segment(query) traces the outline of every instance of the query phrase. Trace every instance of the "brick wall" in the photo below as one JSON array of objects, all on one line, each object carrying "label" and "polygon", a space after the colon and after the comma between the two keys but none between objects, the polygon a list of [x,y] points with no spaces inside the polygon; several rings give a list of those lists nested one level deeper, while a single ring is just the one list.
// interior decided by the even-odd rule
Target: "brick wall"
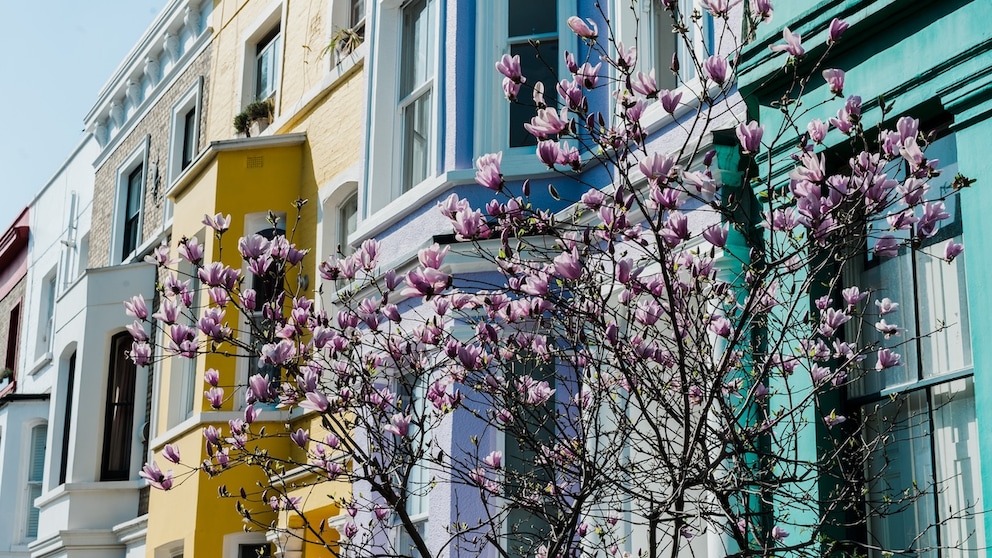
[{"label": "brick wall", "polygon": [[211,47],[207,47],[185,70],[182,74],[157,101],[141,120],[102,162],[96,169],[88,267],[103,267],[111,264],[119,255],[112,260],[110,252],[118,174],[130,155],[149,138],[143,205],[142,227],[138,244],[142,244],[162,230],[167,191],[169,187],[169,145],[172,132],[171,113],[176,102],[203,76],[204,82],[199,124],[198,153],[206,149],[206,115],[210,91]]}]

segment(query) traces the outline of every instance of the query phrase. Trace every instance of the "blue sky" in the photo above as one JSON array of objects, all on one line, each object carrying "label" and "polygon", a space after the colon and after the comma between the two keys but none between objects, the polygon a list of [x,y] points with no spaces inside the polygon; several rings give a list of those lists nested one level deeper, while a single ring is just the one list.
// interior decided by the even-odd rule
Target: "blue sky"
[{"label": "blue sky", "polygon": [[21,210],[50,178],[82,138],[83,118],[94,103],[100,90],[123,59],[165,5],[168,0],[51,0],[35,2],[0,0],[6,24],[0,39],[0,102],[4,107],[5,132],[0,134],[0,233],[7,228]]}]

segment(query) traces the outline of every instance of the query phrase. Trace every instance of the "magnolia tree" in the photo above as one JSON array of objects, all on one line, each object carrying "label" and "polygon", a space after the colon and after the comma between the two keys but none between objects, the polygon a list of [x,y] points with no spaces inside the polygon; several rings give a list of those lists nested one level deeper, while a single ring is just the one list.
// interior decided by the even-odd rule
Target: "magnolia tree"
[{"label": "magnolia tree", "polygon": [[[165,247],[151,258],[163,269],[156,314],[138,297],[125,304],[135,318],[132,357],[137,364],[214,352],[251,360],[270,372],[251,375],[246,386],[218,385],[221,373],[206,370],[205,397],[217,409],[230,397],[245,401],[244,418],[204,430],[208,460],[187,464],[172,445],[141,471],[154,487],[167,490],[190,474],[220,475],[234,467],[257,467],[268,482],[221,491],[257,529],[278,529],[272,513],[299,516],[290,535],[350,556],[549,556],[603,555],[675,556],[704,552],[737,556],[829,555],[885,548],[850,535],[877,518],[902,511],[934,486],[926,480],[888,490],[882,503],[870,497],[887,468],[879,453],[899,425],[842,408],[845,389],[903,363],[898,348],[909,334],[900,326],[898,304],[851,279],[853,262],[917,249],[949,215],[929,185],[939,166],[923,154],[928,144],[915,119],[901,118],[895,130],[864,125],[858,96],[844,97],[844,71],[822,65],[848,25],[834,19],[823,58],[808,65],[800,36],[785,29],[783,43],[774,45],[790,83],[782,98],[783,125],[774,131],[740,117],[731,159],[741,176],[716,168],[712,123],[739,114],[731,92],[742,38],[729,23],[732,1],[704,1],[718,28],[713,51],[645,73],[636,62],[637,51],[613,39],[613,31],[574,17],[567,24],[582,41],[581,53],[564,56],[572,78],[540,86],[521,74],[520,58],[505,56],[496,64],[509,102],[533,99],[537,114],[525,127],[537,140],[537,157],[560,176],[553,185],[503,180],[499,152],[478,159],[476,181],[493,195],[482,208],[452,194],[436,209],[451,221],[451,241],[421,249],[417,264],[384,270],[378,242],[367,239],[353,254],[315,263],[283,236],[240,238],[237,262],[207,262],[195,237],[178,241],[178,254],[199,278],[207,303],[194,308],[191,282],[175,269]],[[640,121],[653,103],[674,116],[685,141],[676,153],[656,150]],[[661,91],[654,76],[694,65],[701,86]],[[675,1],[664,2],[683,41],[701,30],[701,13],[682,13]],[[308,509],[303,493],[345,509],[338,532]],[[753,29],[773,16],[770,1],[752,0],[743,28]],[[258,424],[259,411],[275,407],[289,411],[297,427]],[[303,460],[260,449],[265,438],[289,439]],[[288,279],[317,266],[323,283],[313,292]],[[808,83],[823,76],[833,97],[803,99]],[[836,118],[803,122],[806,111],[836,107]],[[203,221],[221,237],[231,218],[218,214]],[[849,139],[827,154],[823,143],[830,129]],[[164,331],[164,346],[151,347],[146,325]],[[779,142],[801,140],[785,157],[771,155]],[[942,256],[950,262],[963,248],[949,241]],[[287,470],[306,470],[305,480],[285,481]],[[537,188],[550,193],[539,206],[530,195]],[[771,179],[784,164],[788,180]],[[431,509],[427,528],[417,519]]]}]

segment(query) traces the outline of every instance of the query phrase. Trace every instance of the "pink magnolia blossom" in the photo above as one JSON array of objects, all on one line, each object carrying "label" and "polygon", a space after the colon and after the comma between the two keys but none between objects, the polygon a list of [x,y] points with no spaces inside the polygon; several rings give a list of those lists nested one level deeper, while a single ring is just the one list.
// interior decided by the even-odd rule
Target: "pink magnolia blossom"
[{"label": "pink magnolia blossom", "polygon": [[178,250],[181,257],[188,262],[193,263],[199,262],[203,257],[203,249],[195,236],[190,238],[182,240],[179,245]]},{"label": "pink magnolia blossom", "polygon": [[212,387],[203,393],[213,409],[220,409],[224,400],[224,392],[223,388],[217,387]]},{"label": "pink magnolia blossom", "polygon": [[834,17],[829,26],[828,38],[827,43],[830,44],[837,42],[842,35],[848,28],[849,24],[844,21]]},{"label": "pink magnolia blossom", "polygon": [[886,348],[880,348],[877,353],[877,357],[876,370],[882,370],[899,366],[900,364],[900,355]]},{"label": "pink magnolia blossom", "polygon": [[132,361],[138,366],[142,366],[146,365],[151,361],[152,349],[150,345],[145,342],[133,342],[129,355]]},{"label": "pink magnolia blossom", "polygon": [[566,279],[573,280],[577,279],[581,276],[583,268],[577,249],[574,249],[570,252],[564,252],[553,259],[555,272],[560,276]]},{"label": "pink magnolia blossom", "polygon": [[225,216],[221,213],[217,213],[216,215],[212,216],[205,214],[202,223],[218,233],[223,233],[229,229],[231,221],[231,215],[229,214]]},{"label": "pink magnolia blossom", "polygon": [[163,449],[163,457],[168,461],[177,464],[180,462],[180,452],[178,446],[171,444],[166,444]]},{"label": "pink magnolia blossom", "polygon": [[899,243],[892,235],[884,235],[879,238],[874,247],[873,250],[875,254],[881,257],[894,257],[898,255]]},{"label": "pink magnolia blossom", "polygon": [[761,18],[762,23],[768,23],[772,20],[773,8],[771,0],[751,0],[751,4],[752,14]]},{"label": "pink magnolia blossom", "polygon": [[878,309],[879,315],[882,316],[892,313],[898,310],[899,304],[886,297],[880,300],[876,300],[875,305]]},{"label": "pink magnolia blossom", "polygon": [[583,20],[576,16],[572,16],[567,19],[567,24],[574,33],[581,38],[589,40],[595,40],[598,35],[598,29],[595,22],[590,19]]},{"label": "pink magnolia blossom", "polygon": [[306,400],[299,403],[300,407],[305,409],[312,410],[323,413],[327,411],[330,406],[328,399],[324,394],[318,391],[319,392],[309,392],[305,393]]},{"label": "pink magnolia blossom", "polygon": [[845,83],[845,73],[839,69],[824,69],[822,74],[830,89],[831,93],[838,97],[842,96]]},{"label": "pink magnolia blossom", "polygon": [[418,252],[418,258],[422,266],[433,269],[439,269],[449,251],[450,246],[440,247],[436,242],[429,247],[423,249]]},{"label": "pink magnolia blossom", "polygon": [[827,132],[827,126],[821,119],[814,119],[807,124],[807,131],[813,141],[818,144],[822,143],[826,136]]},{"label": "pink magnolia blossom", "polygon": [[169,246],[165,240],[153,250],[151,254],[147,255],[144,259],[145,262],[159,267],[163,267],[171,265],[176,261],[169,258],[170,249]]},{"label": "pink magnolia blossom", "polygon": [[526,82],[526,78],[522,76],[520,59],[519,55],[510,56],[509,54],[503,54],[502,58],[495,65],[496,69],[503,75],[514,83],[518,84]]},{"label": "pink magnolia blossom", "polygon": [[520,87],[520,83],[504,76],[502,83],[502,88],[504,92],[504,96],[510,101],[516,101],[519,94]]},{"label": "pink magnolia blossom", "polygon": [[137,320],[126,326],[126,328],[134,341],[141,342],[148,342],[149,337],[142,323]]},{"label": "pink magnolia blossom", "polygon": [[163,473],[154,461],[145,464],[139,474],[139,476],[147,480],[152,487],[164,491],[171,489],[173,482],[173,472],[170,470]]},{"label": "pink magnolia blossom", "polygon": [[722,248],[726,245],[729,231],[729,226],[727,225],[719,226],[721,225],[714,225],[709,227],[703,231],[702,235],[704,239],[715,247]]},{"label": "pink magnolia blossom", "polygon": [[659,91],[655,76],[655,70],[652,68],[648,74],[639,71],[631,80],[631,89],[637,93],[649,98],[657,98]]},{"label": "pink magnolia blossom", "polygon": [[953,261],[953,260],[963,252],[964,247],[961,243],[956,243],[951,239],[945,246],[944,255],[944,259],[949,262]]},{"label": "pink magnolia blossom", "polygon": [[658,95],[659,100],[666,113],[674,114],[679,105],[682,96],[682,92],[678,92],[674,93],[668,90],[661,90]]},{"label": "pink magnolia blossom", "polygon": [[539,159],[549,168],[554,168],[561,156],[561,150],[558,142],[554,140],[543,140],[538,142],[536,153]]},{"label": "pink magnolia blossom", "polygon": [[888,324],[884,318],[875,324],[876,330],[883,334],[887,340],[893,336],[898,335],[901,331],[899,327],[893,324]]},{"label": "pink magnolia blossom", "polygon": [[761,146],[761,141],[763,134],[763,127],[753,120],[746,124],[742,123],[736,128],[736,134],[745,153],[754,154],[760,150]]},{"label": "pink magnolia blossom", "polygon": [[409,434],[409,429],[412,419],[411,415],[407,414],[395,413],[390,420],[390,424],[384,427],[384,432],[392,434],[399,437],[405,437]]},{"label": "pink magnolia blossom", "polygon": [[726,59],[718,55],[712,55],[703,62],[703,70],[704,76],[712,81],[719,86],[723,86],[729,79],[730,75],[730,69]]},{"label": "pink magnolia blossom", "polygon": [[219,371],[213,368],[209,368],[204,373],[204,381],[208,384],[215,387],[219,384],[220,378]]},{"label": "pink magnolia blossom", "polygon": [[833,409],[830,414],[823,417],[823,419],[828,428],[831,428],[846,421],[846,417],[841,415],[837,415]]},{"label": "pink magnolia blossom", "polygon": [[290,438],[292,442],[301,448],[307,449],[306,448],[309,441],[309,432],[299,427],[296,431],[290,433]]},{"label": "pink magnolia blossom", "polygon": [[555,136],[567,130],[569,126],[568,112],[566,108],[556,111],[552,108],[539,109],[536,116],[528,123],[523,124],[526,130],[539,139],[544,139],[550,136]]},{"label": "pink magnolia blossom", "polygon": [[503,180],[500,165],[502,157],[502,152],[498,152],[480,156],[476,161],[476,167],[477,169],[475,177],[477,183],[489,189],[497,192],[501,190],[503,185]]},{"label": "pink magnolia blossom", "polygon": [[593,66],[587,62],[578,68],[574,73],[575,79],[581,83],[584,88],[589,89],[594,89],[597,85],[602,64],[601,62],[595,66]]},{"label": "pink magnolia blossom", "polygon": [[252,234],[241,238],[238,242],[238,248],[241,255],[246,259],[258,258],[268,252],[270,244],[269,240],[258,234]]},{"label": "pink magnolia blossom", "polygon": [[430,298],[444,291],[450,284],[451,280],[451,276],[435,269],[430,268],[426,268],[422,270],[415,269],[407,273],[406,280],[407,287],[402,290],[400,294],[403,296],[423,297]]},{"label": "pink magnolia blossom", "polygon": [[783,37],[787,44],[781,44],[771,45],[769,48],[774,52],[786,52],[792,56],[797,58],[802,56],[805,54],[805,50],[801,43],[801,35],[797,33],[792,33],[788,27],[785,27],[783,31]]},{"label": "pink magnolia blossom", "polygon": [[866,299],[870,293],[866,292],[861,292],[858,286],[853,286],[842,290],[842,295],[849,308],[855,306]]},{"label": "pink magnolia blossom", "polygon": [[728,17],[731,9],[741,2],[741,0],[702,0],[702,7],[712,15],[713,17],[724,18]]},{"label": "pink magnolia blossom", "polygon": [[145,301],[143,295],[135,295],[128,301],[124,301],[125,310],[127,314],[140,320],[144,320],[148,318],[149,312]]},{"label": "pink magnolia blossom", "polygon": [[640,161],[638,168],[650,182],[667,182],[671,176],[676,163],[675,158],[657,153],[652,153]]}]

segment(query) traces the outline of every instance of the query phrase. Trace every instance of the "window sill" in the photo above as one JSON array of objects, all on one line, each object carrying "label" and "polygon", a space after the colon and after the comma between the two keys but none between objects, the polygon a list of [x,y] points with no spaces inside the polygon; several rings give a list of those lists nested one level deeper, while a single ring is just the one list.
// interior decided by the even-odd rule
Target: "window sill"
[{"label": "window sill", "polygon": [[[672,91],[675,93],[681,93],[683,98],[673,114],[666,113],[658,100],[654,101],[645,109],[641,122],[642,127],[649,136],[677,122],[690,113],[698,112],[702,105],[699,94],[703,91],[702,83],[697,77]],[[736,85],[731,85],[726,91],[715,85],[707,90],[708,97],[712,99],[727,99],[736,89]]]},{"label": "window sill", "polygon": [[475,169],[455,169],[425,180],[401,195],[395,198],[383,207],[376,210],[359,223],[357,230],[349,237],[353,245],[360,245],[362,241],[375,236],[414,212],[422,209],[426,201],[432,200],[443,191],[453,186],[474,183]]},{"label": "window sill", "polygon": [[[159,451],[167,444],[200,429],[204,426],[211,424],[224,424],[233,419],[244,419],[244,411],[203,411],[194,414],[178,424],[169,428],[163,433],[151,439],[149,446],[153,451]],[[286,422],[289,418],[289,413],[284,410],[262,410],[255,421],[256,423],[277,422]]]},{"label": "window sill", "polygon": [[44,368],[52,362],[53,356],[51,349],[38,358],[34,363],[29,369],[27,373],[28,376],[34,376]]}]

